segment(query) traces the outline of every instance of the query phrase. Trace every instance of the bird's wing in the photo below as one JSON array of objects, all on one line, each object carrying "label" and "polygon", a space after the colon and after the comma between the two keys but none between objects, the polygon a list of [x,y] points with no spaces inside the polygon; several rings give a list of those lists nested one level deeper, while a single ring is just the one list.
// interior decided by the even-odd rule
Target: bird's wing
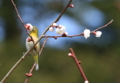
[{"label": "bird's wing", "polygon": [[[38,52],[39,54],[40,48],[39,42],[35,45],[34,50],[37,54]],[[35,43],[36,42],[38,41],[38,38],[36,37],[32,37]]]}]

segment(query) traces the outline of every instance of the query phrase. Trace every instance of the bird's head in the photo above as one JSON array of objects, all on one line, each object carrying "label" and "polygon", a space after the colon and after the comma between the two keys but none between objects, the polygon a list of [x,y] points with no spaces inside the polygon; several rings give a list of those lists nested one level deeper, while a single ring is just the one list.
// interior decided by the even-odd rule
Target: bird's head
[{"label": "bird's head", "polygon": [[33,34],[38,35],[38,29],[34,26],[33,26],[29,23],[28,22],[25,26],[25,27],[27,30],[27,31],[31,32],[29,33],[30,35]]}]

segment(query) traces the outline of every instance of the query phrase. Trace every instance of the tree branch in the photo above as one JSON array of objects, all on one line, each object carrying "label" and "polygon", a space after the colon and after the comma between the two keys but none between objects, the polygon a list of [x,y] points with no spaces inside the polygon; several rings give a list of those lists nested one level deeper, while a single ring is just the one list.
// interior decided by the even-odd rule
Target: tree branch
[{"label": "tree branch", "polygon": [[55,23],[59,21],[61,17],[69,6],[72,1],[73,0],[70,0],[66,6],[62,11],[55,21],[49,26],[48,26],[43,34],[47,32],[53,23]]},{"label": "tree branch", "polygon": [[[20,15],[16,6],[16,5],[13,0],[11,0],[12,3],[14,7],[18,17],[21,22],[23,26],[26,31],[27,35],[32,39],[32,35],[31,37],[30,35],[25,27],[25,25],[21,17],[20,16]],[[33,40],[33,42],[34,42],[34,41]]]},{"label": "tree branch", "polygon": [[[60,37],[68,37],[72,38],[73,37],[85,35],[82,33],[80,34],[73,35],[63,36],[45,36],[44,34],[43,38],[55,38],[56,39]],[[94,32],[106,27],[107,26],[113,22],[113,18],[112,20],[103,26],[96,29],[90,32],[93,33],[94,33]]]},{"label": "tree branch", "polygon": [[39,52],[39,56],[40,56],[46,43],[48,39],[46,37],[45,41],[44,41],[42,46]]},{"label": "tree branch", "polygon": [[26,79],[24,83],[27,83],[30,77],[33,75],[32,72],[36,65],[36,63],[34,63],[32,67],[29,72],[30,73],[26,73],[27,78]]},{"label": "tree branch", "polygon": [[63,14],[69,6],[72,1],[73,0],[70,0],[68,4],[66,6],[62,11],[58,18],[54,21],[54,23],[58,22],[60,18],[61,18]]},{"label": "tree branch", "polygon": [[103,26],[96,29],[91,32],[94,32],[106,27],[114,21],[113,18],[112,20]]},{"label": "tree branch", "polygon": [[73,58],[81,74],[81,75],[83,78],[85,82],[89,83],[89,82],[81,66],[81,61],[78,61],[78,60],[72,48],[68,49],[70,50],[70,53],[67,55]]},{"label": "tree branch", "polygon": [[[1,81],[0,83],[3,83],[9,76],[13,71],[34,47],[43,38],[43,35],[45,35],[47,31],[49,30],[49,28],[53,23],[58,22],[61,17],[65,11],[68,8],[72,0],[69,1],[69,3],[67,5],[63,10],[57,19],[49,26],[45,29],[45,31],[42,33],[42,35],[39,37],[37,42],[36,41],[32,48],[25,53],[14,65],[8,72]],[[22,20],[18,12],[17,8],[14,2],[13,2],[13,0],[11,0],[12,1],[12,3],[14,6],[16,11],[18,15],[18,17],[23,25],[25,27],[24,22]],[[30,34],[27,31],[28,35]],[[26,29],[26,28],[25,28]]]}]

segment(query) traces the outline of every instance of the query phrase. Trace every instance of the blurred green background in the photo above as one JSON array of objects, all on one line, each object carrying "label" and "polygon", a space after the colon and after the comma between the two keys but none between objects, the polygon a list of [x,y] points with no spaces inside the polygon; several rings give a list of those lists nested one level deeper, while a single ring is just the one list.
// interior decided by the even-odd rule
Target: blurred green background
[{"label": "blurred green background", "polygon": [[[120,64],[119,66],[120,60],[120,37],[119,39],[120,33],[120,1],[118,0],[73,0],[74,8],[68,8],[67,10],[61,19],[59,23],[65,25],[70,35],[78,34],[82,32],[86,28],[93,30],[108,23],[112,19],[114,19],[113,23],[106,27],[101,30],[103,33],[101,38],[97,38],[93,35],[89,38],[87,40],[83,37],[67,38],[60,38],[56,40],[50,38],[47,42],[45,47],[39,59],[40,69],[39,71],[33,71],[33,77],[30,78],[28,83],[83,83],[83,78],[82,78],[74,61],[71,57],[68,57],[69,49],[72,47],[77,57],[82,63],[82,67],[90,83],[120,83]],[[25,45],[25,39],[27,36],[23,27],[17,16],[14,8],[10,0],[0,0],[0,81],[10,69],[23,54],[26,50]],[[65,6],[69,0],[14,0],[17,6],[19,11],[22,18],[25,23],[31,23],[39,28],[39,35],[44,31],[46,27],[50,25],[57,17],[61,11]],[[4,83],[24,83],[26,78],[25,74],[29,71],[34,62],[31,56],[27,56],[19,65],[14,71],[8,78]],[[57,35],[57,34],[50,32],[46,35]],[[43,43],[44,39],[42,39],[41,44]]]}]

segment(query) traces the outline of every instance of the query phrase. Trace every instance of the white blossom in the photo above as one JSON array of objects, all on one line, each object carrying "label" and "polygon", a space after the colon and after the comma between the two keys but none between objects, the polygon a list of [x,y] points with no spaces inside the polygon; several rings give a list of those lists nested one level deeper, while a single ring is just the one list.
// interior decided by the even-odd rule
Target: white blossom
[{"label": "white blossom", "polygon": [[95,36],[97,37],[101,37],[102,33],[101,31],[96,31]]},{"label": "white blossom", "polygon": [[72,56],[72,53],[68,53],[68,56]]},{"label": "white blossom", "polygon": [[55,30],[53,29],[55,28],[51,27],[49,29],[51,32]]},{"label": "white blossom", "polygon": [[[66,29],[65,26],[63,26],[61,25],[60,27],[56,28],[56,32],[57,34],[60,34],[60,35],[63,34],[65,32],[65,29]],[[61,28],[60,28],[61,27]]]},{"label": "white blossom", "polygon": [[90,82],[86,80],[85,82],[84,80],[84,83],[88,83]]},{"label": "white blossom", "polygon": [[58,25],[58,28],[62,28],[62,25]]},{"label": "white blossom", "polygon": [[88,37],[90,37],[90,30],[89,29],[85,29],[84,32],[84,36],[87,40]]},{"label": "white blossom", "polygon": [[32,31],[34,29],[32,25],[29,23],[28,22],[25,26],[25,27],[28,31]]},{"label": "white blossom", "polygon": [[61,34],[65,33],[59,28],[56,28],[56,33],[61,35]]},{"label": "white blossom", "polygon": [[68,35],[68,32],[64,32],[64,34]]},{"label": "white blossom", "polygon": [[65,31],[66,29],[66,27],[64,26],[62,26],[62,30]]},{"label": "white blossom", "polygon": [[53,27],[57,27],[57,23],[53,23],[52,26]]}]

